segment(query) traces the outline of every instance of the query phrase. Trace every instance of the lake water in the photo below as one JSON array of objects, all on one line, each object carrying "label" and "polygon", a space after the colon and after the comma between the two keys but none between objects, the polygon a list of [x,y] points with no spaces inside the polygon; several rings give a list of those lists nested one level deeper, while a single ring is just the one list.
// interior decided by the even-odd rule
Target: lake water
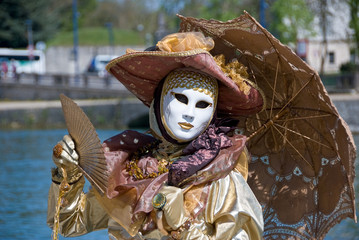
[{"label": "lake water", "polygon": [[[48,189],[51,183],[51,176],[50,169],[54,166],[51,159],[53,146],[68,132],[65,130],[15,130],[13,131],[0,131],[0,191],[1,195],[0,200],[0,239],[5,240],[26,239],[47,240],[51,239],[51,231],[46,224],[47,200]],[[355,224],[353,220],[347,219],[334,227],[329,233],[325,239],[327,240],[342,239],[346,240],[359,239],[359,225]],[[100,231],[91,233],[81,237],[69,238],[64,238],[59,235],[59,239],[85,240],[95,240],[108,239],[107,230]],[[99,137],[102,141],[118,133],[118,131],[110,130],[98,130]],[[355,184],[357,197],[359,192],[358,176]],[[355,136],[355,141],[359,144],[359,136]]]}]

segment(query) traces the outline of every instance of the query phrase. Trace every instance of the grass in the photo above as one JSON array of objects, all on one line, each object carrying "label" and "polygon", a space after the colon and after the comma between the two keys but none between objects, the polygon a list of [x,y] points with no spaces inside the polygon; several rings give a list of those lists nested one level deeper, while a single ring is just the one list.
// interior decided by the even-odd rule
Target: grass
[{"label": "grass", "polygon": [[[109,33],[107,28],[96,27],[92,28],[82,28],[78,30],[78,37],[79,45],[97,46],[100,45],[109,45]],[[144,45],[145,40],[143,36],[137,32],[129,30],[117,29],[113,29],[114,41],[113,39],[114,45]],[[48,46],[73,46],[73,34],[72,30],[67,32],[61,32],[56,35],[53,39],[48,42]]]}]

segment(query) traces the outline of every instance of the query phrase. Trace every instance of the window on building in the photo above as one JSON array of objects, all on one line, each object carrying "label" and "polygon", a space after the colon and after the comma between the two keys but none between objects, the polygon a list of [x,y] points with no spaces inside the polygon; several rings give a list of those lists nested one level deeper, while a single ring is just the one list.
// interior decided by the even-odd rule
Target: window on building
[{"label": "window on building", "polygon": [[335,53],[333,52],[329,52],[329,63],[334,64],[335,62]]}]

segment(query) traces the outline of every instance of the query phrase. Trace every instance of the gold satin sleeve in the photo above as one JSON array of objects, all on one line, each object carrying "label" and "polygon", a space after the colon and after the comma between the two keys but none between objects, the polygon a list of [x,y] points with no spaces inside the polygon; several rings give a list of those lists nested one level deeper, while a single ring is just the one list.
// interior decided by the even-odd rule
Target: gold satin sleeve
[{"label": "gold satin sleeve", "polygon": [[[65,194],[64,198],[66,203],[64,207],[61,208],[59,218],[59,233],[65,237],[82,235],[93,231],[107,228],[109,219],[108,215],[98,202],[92,190],[85,194],[82,192],[85,182],[84,176],[80,180],[70,186],[70,190]],[[59,185],[55,183],[52,183],[49,191],[48,200],[47,223],[52,229],[53,227],[55,210],[59,192]]]},{"label": "gold satin sleeve", "polygon": [[188,231],[182,233],[182,239],[246,239],[257,240],[262,239],[263,225],[263,219],[261,207],[242,175],[238,171],[234,170],[226,177],[212,183],[210,190],[205,213],[198,217],[197,222],[193,223],[191,227]]},{"label": "gold satin sleeve", "polygon": [[246,182],[248,178],[248,167],[250,156],[249,152],[248,152],[247,148],[244,148],[244,149],[239,157],[238,162],[235,167],[235,170],[242,174],[243,178],[244,178]]},{"label": "gold satin sleeve", "polygon": [[[233,171],[228,176],[212,183],[209,190],[206,209],[193,222],[189,230],[182,233],[182,239],[250,239],[252,240],[261,239],[263,228],[262,210],[255,197],[246,182],[248,170],[248,152],[244,151],[240,157],[238,163]],[[66,193],[64,197],[67,205],[60,210],[60,220],[59,233],[65,237],[82,235],[97,230],[108,228],[109,235],[111,239],[142,239],[146,238],[163,239],[168,239],[157,229],[143,236],[140,232],[135,237],[131,237],[122,226],[117,223],[114,219],[111,219],[96,197],[93,189],[84,195],[83,190],[85,181],[83,176],[77,182],[71,185],[70,191]],[[47,223],[51,228],[53,227],[55,208],[59,192],[59,185],[53,182],[49,190]],[[167,208],[168,212],[172,216],[177,215],[172,220],[174,226],[166,230],[175,229],[184,222],[187,218],[181,210],[182,208],[177,201],[169,201]],[[183,198],[183,194],[176,191],[172,199]],[[125,209],[117,206],[115,210],[122,211]],[[165,192],[167,196],[170,193]]]},{"label": "gold satin sleeve", "polygon": [[[262,239],[262,235],[264,226],[261,206],[246,182],[248,175],[248,162],[250,155],[246,148],[241,154],[233,171],[226,177],[216,181],[211,184],[206,207],[205,212],[201,214],[197,217],[188,231],[184,231],[181,235],[181,239],[194,239],[198,240],[211,239],[246,239],[257,240]],[[172,214],[177,216],[173,219],[178,219],[176,226],[184,222],[185,216],[178,213],[183,208],[179,208],[180,204],[170,204],[167,207],[173,210]],[[180,194],[176,198],[182,198]]]}]

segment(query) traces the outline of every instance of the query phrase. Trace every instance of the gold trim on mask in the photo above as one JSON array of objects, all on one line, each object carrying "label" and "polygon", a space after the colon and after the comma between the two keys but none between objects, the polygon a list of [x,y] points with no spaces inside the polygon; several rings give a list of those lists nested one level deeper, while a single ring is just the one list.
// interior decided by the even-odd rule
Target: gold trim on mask
[{"label": "gold trim on mask", "polygon": [[175,70],[170,73],[166,78],[163,88],[162,94],[166,95],[169,91],[175,88],[184,88],[191,89],[196,91],[205,93],[205,94],[210,96],[214,101],[217,100],[218,90],[218,84],[215,78],[208,75],[193,71],[182,69],[178,69],[180,70]]},{"label": "gold trim on mask", "polygon": [[188,69],[178,69],[173,71],[166,77],[161,94],[160,107],[161,120],[164,127],[167,133],[174,139],[179,142],[186,142],[194,139],[186,140],[180,139],[175,136],[168,126],[165,120],[163,106],[164,97],[173,89],[178,88],[185,88],[194,90],[200,92],[204,93],[212,98],[214,103],[212,115],[206,126],[200,134],[207,129],[210,123],[213,118],[214,113],[217,106],[218,92],[218,81],[213,77],[206,74],[195,71]]}]

